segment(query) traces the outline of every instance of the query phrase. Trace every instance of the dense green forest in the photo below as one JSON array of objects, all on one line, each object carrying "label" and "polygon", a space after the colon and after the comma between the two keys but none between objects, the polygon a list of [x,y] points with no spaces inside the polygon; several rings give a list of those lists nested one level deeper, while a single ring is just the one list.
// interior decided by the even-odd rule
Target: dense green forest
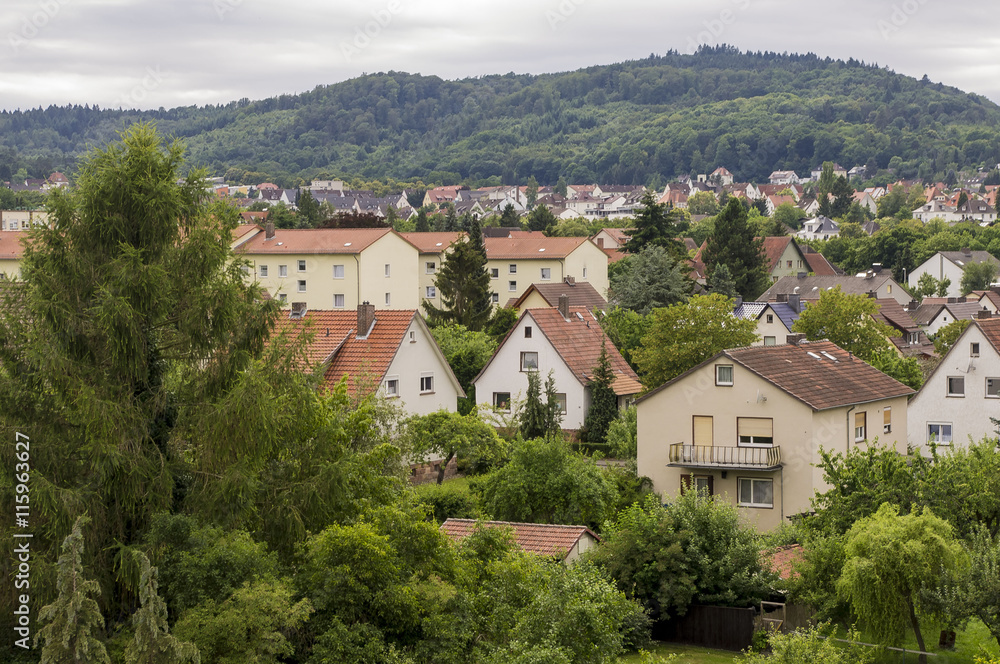
[{"label": "dense green forest", "polygon": [[658,185],[678,175],[726,166],[739,180],[762,181],[775,169],[793,169],[803,174],[829,159],[849,167],[861,164],[894,169],[900,177],[942,177],[949,169],[1000,162],[1000,107],[981,96],[929,81],[903,76],[873,64],[804,55],[743,52],[724,46],[703,48],[693,56],[670,52],[641,60],[544,75],[494,75],[453,81],[401,72],[375,73],[299,94],[254,101],[243,99],[222,105],[139,112],[71,106],[0,113],[0,181],[22,169],[39,178],[57,169],[72,171],[77,156],[114,138],[116,131],[136,121],[154,120],[162,133],[183,138],[189,150],[188,161],[235,180],[265,177],[288,187],[318,175],[423,181],[436,184],[522,182],[532,175],[541,183],[568,181]]}]

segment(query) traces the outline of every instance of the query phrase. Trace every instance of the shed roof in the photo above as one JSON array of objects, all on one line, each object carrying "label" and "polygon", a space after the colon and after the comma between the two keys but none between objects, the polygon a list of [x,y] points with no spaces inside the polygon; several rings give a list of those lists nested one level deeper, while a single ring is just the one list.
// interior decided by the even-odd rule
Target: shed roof
[{"label": "shed roof", "polygon": [[524,551],[541,555],[552,556],[564,559],[582,538],[589,536],[597,542],[601,539],[586,526],[547,524],[540,524],[494,521],[477,521],[469,519],[459,519],[449,518],[440,527],[441,531],[450,539],[457,542],[472,534],[477,526],[489,528],[510,528],[513,532],[514,540]]}]

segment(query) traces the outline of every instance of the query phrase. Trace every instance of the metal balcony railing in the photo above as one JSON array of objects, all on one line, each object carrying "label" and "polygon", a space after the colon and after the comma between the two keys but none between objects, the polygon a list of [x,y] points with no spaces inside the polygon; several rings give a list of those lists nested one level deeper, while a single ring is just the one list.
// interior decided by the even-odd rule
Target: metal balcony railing
[{"label": "metal balcony railing", "polygon": [[767,470],[779,468],[781,464],[780,446],[766,447],[739,447],[699,446],[680,443],[670,444],[670,465],[674,466],[698,468],[723,468]]}]

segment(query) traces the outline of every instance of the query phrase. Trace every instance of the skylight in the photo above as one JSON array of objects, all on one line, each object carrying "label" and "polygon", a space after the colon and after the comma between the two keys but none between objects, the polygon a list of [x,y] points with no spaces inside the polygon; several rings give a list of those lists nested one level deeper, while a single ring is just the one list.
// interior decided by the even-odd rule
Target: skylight
[{"label": "skylight", "polygon": [[440,242],[436,243],[437,248],[438,247],[440,247],[444,244]]},{"label": "skylight", "polygon": [[813,352],[809,351],[808,354],[809,355],[814,358],[818,360],[822,358],[817,354]]},{"label": "skylight", "polygon": [[348,247],[352,245],[352,243],[351,242],[347,242],[343,245],[346,247]]},{"label": "skylight", "polygon": [[544,246],[543,248],[538,249],[539,252],[544,252],[545,250]]}]

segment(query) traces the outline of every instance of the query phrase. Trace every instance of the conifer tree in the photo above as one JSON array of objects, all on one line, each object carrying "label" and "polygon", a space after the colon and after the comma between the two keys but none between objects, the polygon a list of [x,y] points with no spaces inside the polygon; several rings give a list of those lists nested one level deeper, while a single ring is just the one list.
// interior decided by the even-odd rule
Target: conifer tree
[{"label": "conifer tree", "polygon": [[450,203],[446,205],[446,213],[442,230],[449,232],[453,232],[459,230],[459,222],[454,204]]},{"label": "conifer tree", "polygon": [[97,634],[104,626],[104,619],[93,596],[101,595],[97,581],[85,579],[82,561],[84,546],[82,528],[90,521],[85,515],[77,518],[71,533],[64,539],[57,565],[57,578],[58,596],[54,602],[43,607],[38,615],[39,623],[44,625],[36,635],[35,644],[42,643],[40,664],[71,664],[110,663],[105,646]]},{"label": "conifer tree", "polygon": [[415,225],[415,232],[430,232],[430,224],[426,210],[422,208],[418,210]]},{"label": "conifer tree", "polygon": [[593,369],[593,377],[590,384],[591,394],[591,404],[586,415],[581,433],[581,440],[588,443],[601,444],[605,442],[608,426],[619,416],[617,401],[617,396],[613,390],[614,376],[607,348],[608,341],[602,336],[602,345],[597,364]]},{"label": "conifer tree", "polygon": [[148,558],[140,552],[140,607],[132,617],[135,633],[134,639],[128,646],[125,653],[126,664],[182,664],[189,662],[200,664],[200,655],[197,648],[191,643],[182,642],[169,633],[166,604],[158,594],[157,567],[151,567]]},{"label": "conifer tree", "polygon": [[298,216],[300,220],[299,227],[315,227],[322,217],[320,206],[308,189],[301,189],[297,203],[298,211]]},{"label": "conifer tree", "polygon": [[534,208],[526,218],[528,230],[535,231],[544,231],[549,227],[559,222],[546,205],[541,205]]},{"label": "conifer tree", "polygon": [[631,253],[638,253],[647,246],[652,245],[665,247],[675,260],[686,259],[687,255],[683,244],[678,238],[678,212],[664,204],[658,203],[654,195],[650,192],[646,192],[642,199],[642,210],[635,216],[633,228],[628,231],[631,235],[630,240],[623,245],[624,250]]},{"label": "conifer tree", "polygon": [[499,227],[520,227],[520,217],[512,204],[507,204],[502,211],[499,222]]},{"label": "conifer tree", "polygon": [[547,428],[546,424],[546,409],[541,399],[541,381],[537,370],[527,371],[528,386],[523,407],[520,416],[520,433],[526,439],[532,439],[544,436]]},{"label": "conifer tree", "polygon": [[729,269],[725,264],[717,265],[711,277],[708,281],[708,287],[711,292],[720,294],[730,298],[735,298],[738,294]]},{"label": "conifer tree", "polygon": [[435,286],[440,296],[442,305],[439,309],[426,300],[422,303],[431,324],[460,324],[473,331],[480,331],[488,324],[492,310],[489,274],[486,269],[486,257],[478,222],[474,220],[469,238],[459,238],[452,246],[435,277]]},{"label": "conifer tree", "polygon": [[763,253],[763,239],[755,237],[752,226],[748,222],[747,211],[738,199],[734,198],[728,202],[726,207],[716,218],[713,234],[709,237],[703,257],[706,264],[710,280],[716,267],[723,264],[728,267],[737,293],[747,300],[753,300],[766,290],[768,282]]}]

